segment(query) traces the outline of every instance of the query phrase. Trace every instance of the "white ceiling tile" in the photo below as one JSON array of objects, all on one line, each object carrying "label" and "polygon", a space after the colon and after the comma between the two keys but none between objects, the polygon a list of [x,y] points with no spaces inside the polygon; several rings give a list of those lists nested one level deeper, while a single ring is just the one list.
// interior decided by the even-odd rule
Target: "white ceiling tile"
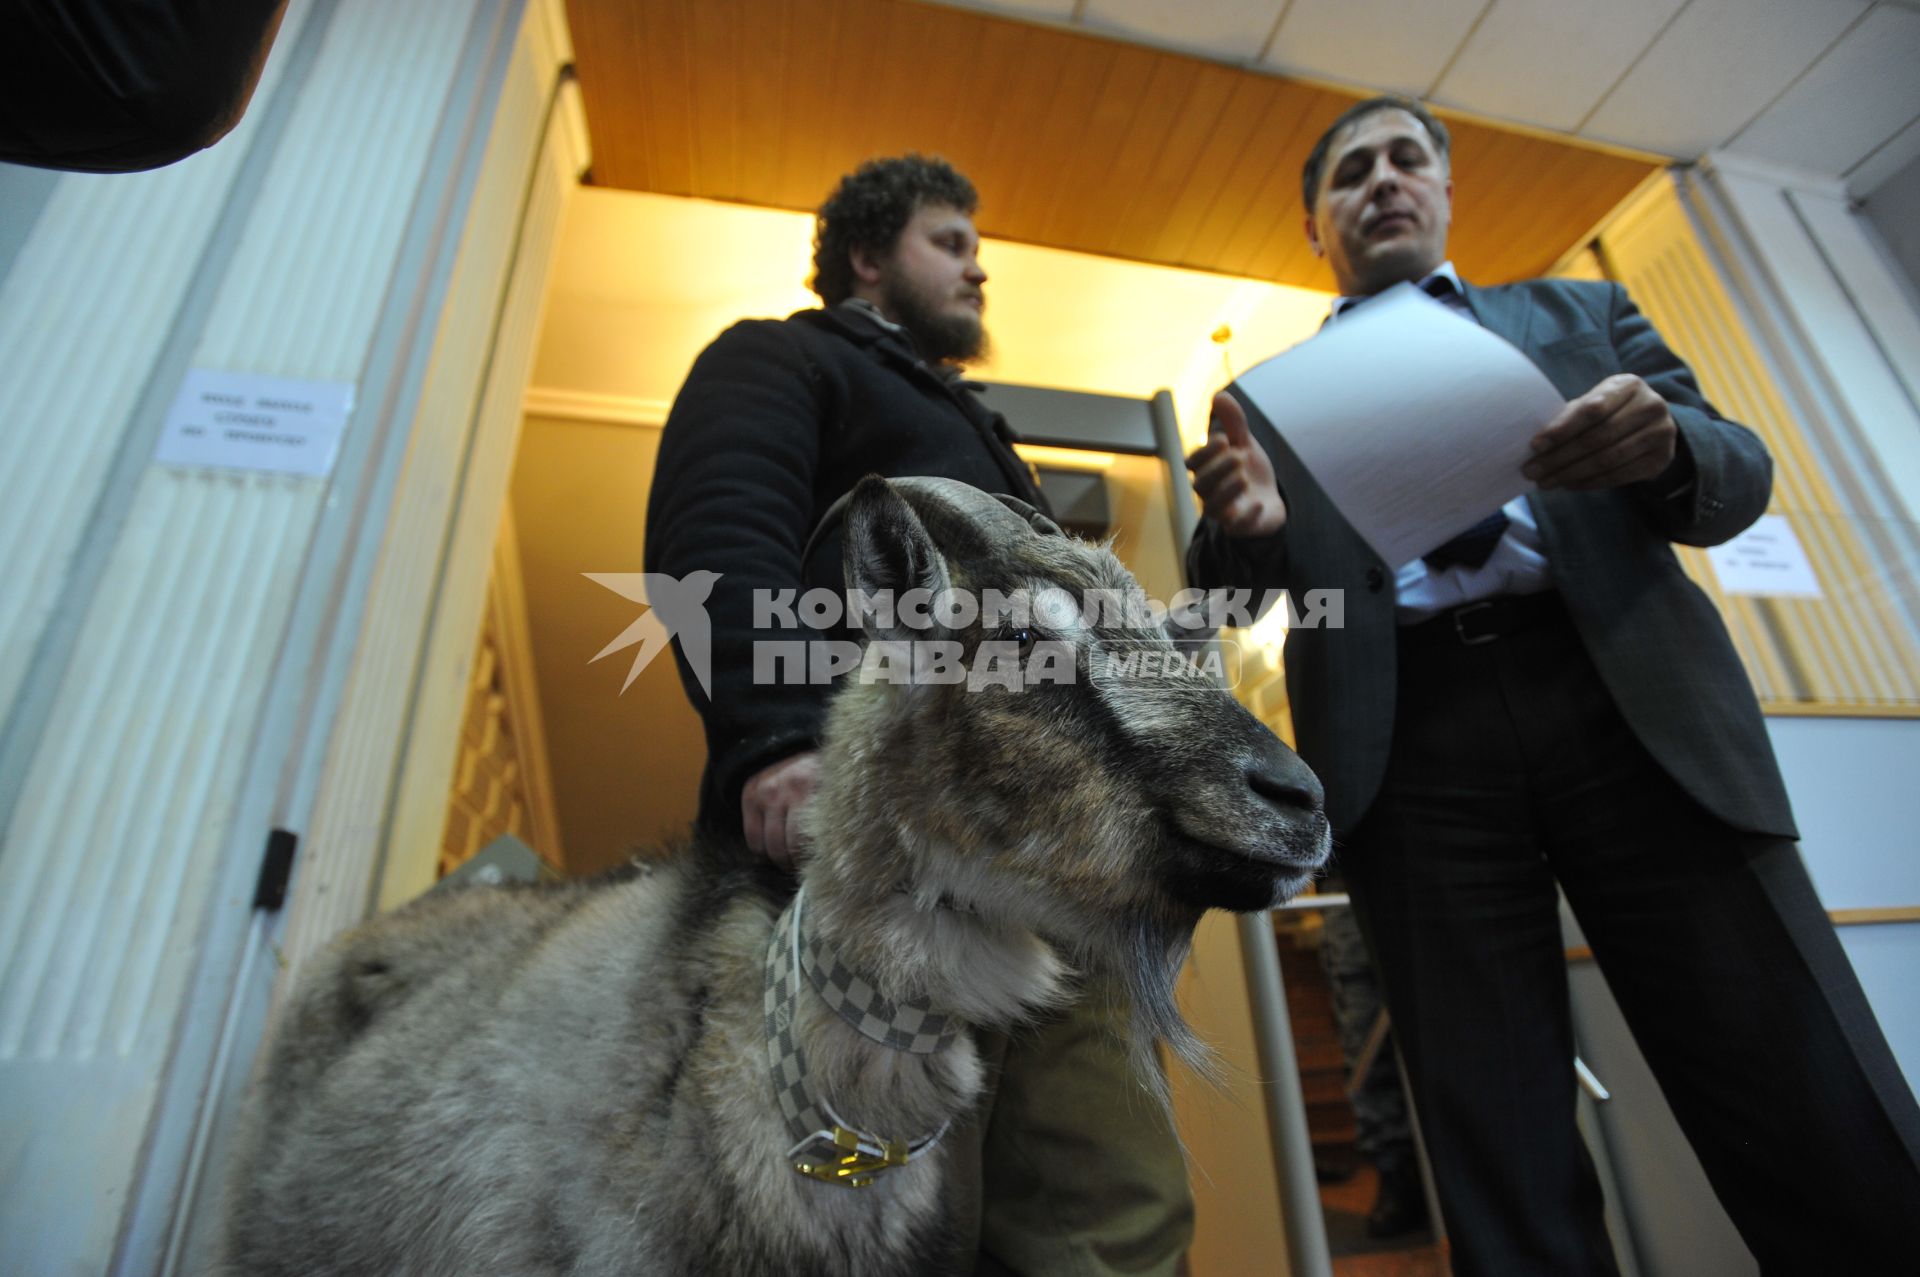
[{"label": "white ceiling tile", "polygon": [[1868,0],[1821,0],[1817,3],[1770,0],[1693,0],[1667,31],[1580,127],[1581,135],[1689,160],[1725,144],[1820,55],[1869,7]]},{"label": "white ceiling tile", "polygon": [[1426,0],[1412,5],[1403,0],[1293,0],[1265,61],[1277,70],[1371,87],[1380,91],[1425,94],[1490,0]]},{"label": "white ceiling tile", "polygon": [[1612,0],[1603,7],[1588,0],[1500,0],[1472,36],[1433,94],[1437,102],[1555,130],[1570,130],[1580,122],[1645,51],[1685,0]]},{"label": "white ceiling tile", "polygon": [[943,7],[966,9],[1015,18],[1034,18],[1058,22],[1071,21],[1076,0],[922,0]]},{"label": "white ceiling tile", "polygon": [[1163,47],[1193,51],[1236,62],[1251,63],[1259,56],[1286,0],[1188,0],[1178,5],[1159,0],[1088,0],[1079,20],[1090,30],[1115,33]]},{"label": "white ceiling tile", "polygon": [[1827,175],[1845,174],[1920,115],[1920,11],[1879,4],[1828,53],[1728,144],[1732,151]]}]

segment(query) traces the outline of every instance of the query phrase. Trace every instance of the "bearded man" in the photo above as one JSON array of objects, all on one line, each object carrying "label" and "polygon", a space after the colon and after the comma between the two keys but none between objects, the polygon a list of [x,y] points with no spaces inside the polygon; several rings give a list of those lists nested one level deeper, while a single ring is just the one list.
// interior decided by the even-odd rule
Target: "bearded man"
[{"label": "bearded man", "polygon": [[[702,570],[720,573],[710,597],[711,697],[703,692],[676,642],[683,684],[704,722],[708,751],[698,820],[786,869],[804,849],[803,814],[817,779],[817,756],[830,685],[755,679],[755,642],[831,636],[755,624],[755,591],[843,590],[839,534],[826,534],[802,562],[808,538],[830,504],[867,474],[942,476],[1048,509],[1004,419],[984,405],[960,369],[985,351],[983,284],[972,183],[941,160],[912,155],[869,162],[843,180],[817,213],[813,287],[824,305],[780,320],[745,320],[723,333],[697,359],[664,428],[647,515],[645,569],[678,577]],[[1180,1151],[1160,1111],[1135,1089],[1120,1040],[1100,1013],[1083,1006],[1012,1042],[983,1032],[978,1046],[998,1087],[969,1130],[951,1133],[957,1183],[978,1185],[980,1200],[955,1204],[963,1228],[951,1258],[957,1270],[988,1274],[1173,1274],[1192,1235],[1192,1204]]]}]

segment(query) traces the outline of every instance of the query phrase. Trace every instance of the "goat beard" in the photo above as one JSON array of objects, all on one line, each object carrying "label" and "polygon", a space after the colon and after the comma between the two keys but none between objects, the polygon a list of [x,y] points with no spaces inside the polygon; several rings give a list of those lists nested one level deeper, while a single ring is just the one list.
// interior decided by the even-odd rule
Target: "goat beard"
[{"label": "goat beard", "polygon": [[1140,1084],[1170,1111],[1171,1099],[1169,1080],[1158,1049],[1162,1043],[1182,1066],[1216,1087],[1223,1085],[1223,1074],[1216,1055],[1187,1025],[1178,1008],[1176,989],[1177,978],[1190,949],[1198,912],[1137,914],[1112,928],[1096,953],[1091,946],[1080,953],[1096,985],[1083,995],[1099,997],[1098,985],[1106,984],[1106,996],[1118,1004],[1113,1009],[1126,1011],[1129,1064]]}]

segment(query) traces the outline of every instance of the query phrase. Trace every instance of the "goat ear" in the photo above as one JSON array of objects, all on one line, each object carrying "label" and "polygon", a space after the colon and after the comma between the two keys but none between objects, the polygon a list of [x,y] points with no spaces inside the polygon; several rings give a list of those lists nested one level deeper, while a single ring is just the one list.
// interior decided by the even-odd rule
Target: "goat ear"
[{"label": "goat ear", "polygon": [[932,630],[908,624],[917,615],[924,623],[928,615],[926,599],[916,607],[904,597],[911,591],[925,590],[929,599],[950,587],[947,564],[909,502],[884,479],[868,475],[853,490],[847,514],[844,542],[844,573],[848,589],[870,596],[889,595],[889,604],[878,609],[861,607],[857,619],[869,638],[876,640],[907,640],[937,637]]}]

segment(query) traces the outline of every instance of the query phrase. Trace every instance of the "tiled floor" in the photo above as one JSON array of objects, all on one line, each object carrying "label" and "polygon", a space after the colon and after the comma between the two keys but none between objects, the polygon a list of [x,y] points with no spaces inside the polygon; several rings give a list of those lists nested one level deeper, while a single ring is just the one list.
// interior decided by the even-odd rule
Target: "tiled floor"
[{"label": "tiled floor", "polygon": [[1422,1233],[1386,1242],[1375,1241],[1364,1236],[1364,1219],[1374,1200],[1377,1179],[1371,1167],[1362,1163],[1352,1177],[1342,1183],[1321,1185],[1320,1194],[1325,1215],[1335,1277],[1447,1277],[1447,1269],[1430,1233]]}]

